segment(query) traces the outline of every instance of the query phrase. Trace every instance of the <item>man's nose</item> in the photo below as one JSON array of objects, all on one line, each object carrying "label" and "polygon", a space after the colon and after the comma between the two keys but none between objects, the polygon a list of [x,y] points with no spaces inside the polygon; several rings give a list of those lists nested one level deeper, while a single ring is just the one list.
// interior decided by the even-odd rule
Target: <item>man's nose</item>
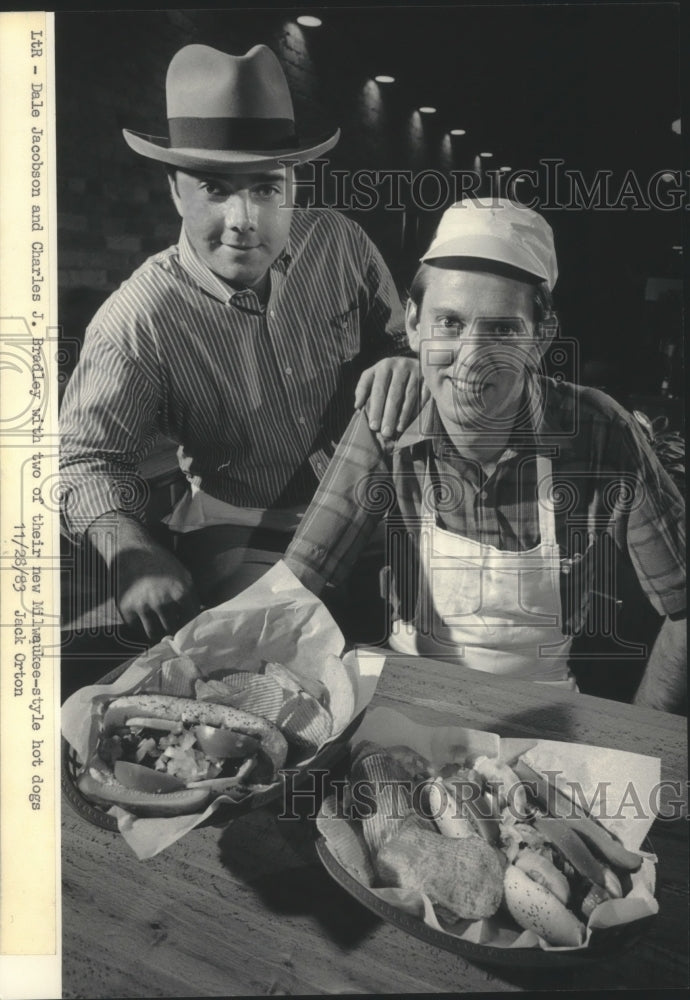
[{"label": "man's nose", "polygon": [[475,343],[470,345],[460,338],[443,341],[430,339],[423,344],[424,360],[427,365],[439,368],[444,368],[470,365],[481,357],[483,345]]},{"label": "man's nose", "polygon": [[255,228],[255,221],[250,198],[249,192],[240,191],[229,196],[226,202],[225,209],[225,223],[227,228],[240,232],[245,232],[250,231]]}]

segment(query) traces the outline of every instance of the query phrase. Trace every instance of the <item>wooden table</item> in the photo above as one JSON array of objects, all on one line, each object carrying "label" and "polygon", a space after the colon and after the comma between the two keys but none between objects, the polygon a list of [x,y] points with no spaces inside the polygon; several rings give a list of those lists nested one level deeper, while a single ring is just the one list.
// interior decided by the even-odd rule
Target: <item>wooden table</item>
[{"label": "wooden table", "polygon": [[[659,988],[688,986],[688,819],[657,820],[650,835],[657,854],[660,912],[654,927],[633,950],[574,972],[488,971],[408,935],[372,915],[334,883],[320,865],[314,847],[314,824],[306,820],[276,822],[277,804],[246,815],[225,828],[196,830],[151,861],[138,861],[118,835],[88,825],[66,805],[63,810],[63,899],[64,997],[154,997],[372,993],[516,991],[529,988]],[[422,719],[430,710],[441,713],[444,722],[486,729],[505,735],[534,736],[613,747],[661,757],[662,780],[680,783],[685,796],[687,774],[686,719],[600,699],[557,691],[529,683],[501,680],[436,662],[395,657],[388,660],[374,701],[382,706],[414,705]],[[670,789],[663,809],[670,812]]]}]

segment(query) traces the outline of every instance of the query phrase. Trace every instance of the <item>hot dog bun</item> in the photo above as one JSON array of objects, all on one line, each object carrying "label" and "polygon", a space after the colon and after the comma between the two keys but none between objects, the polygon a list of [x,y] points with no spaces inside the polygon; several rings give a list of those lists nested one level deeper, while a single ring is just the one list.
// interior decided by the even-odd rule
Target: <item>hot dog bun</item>
[{"label": "hot dog bun", "polygon": [[542,855],[530,849],[525,849],[518,856],[515,862],[516,866],[527,874],[533,881],[537,882],[553,893],[560,902],[567,906],[570,896],[570,887],[566,876],[550,861]]},{"label": "hot dog bun", "polygon": [[77,785],[82,794],[105,805],[117,805],[142,817],[167,817],[198,812],[206,805],[212,795],[209,788],[192,788],[166,793],[157,793],[138,790],[127,787],[120,782],[109,772],[92,769],[81,774],[77,780]]},{"label": "hot dog bun", "polygon": [[514,865],[509,865],[504,874],[504,897],[506,905],[511,915],[521,927],[532,930],[551,945],[577,947],[584,943],[585,927],[571,911],[567,909],[551,891],[529,877],[527,873]]},{"label": "hot dog bun", "polygon": [[173,720],[191,724],[202,724],[227,728],[259,739],[263,750],[273,765],[274,774],[285,763],[288,747],[285,738],[276,726],[267,720],[238,708],[193,699],[160,694],[141,694],[124,696],[115,699],[108,705],[103,721],[103,731],[106,736],[114,728],[126,725],[129,718],[143,717]]}]

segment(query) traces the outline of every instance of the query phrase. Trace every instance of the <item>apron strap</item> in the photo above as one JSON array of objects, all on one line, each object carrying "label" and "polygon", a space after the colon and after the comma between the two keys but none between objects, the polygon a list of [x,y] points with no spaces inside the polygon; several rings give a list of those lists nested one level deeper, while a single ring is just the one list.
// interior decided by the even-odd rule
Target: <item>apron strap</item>
[{"label": "apron strap", "polygon": [[537,485],[537,503],[541,545],[557,546],[552,471],[552,462],[547,456],[537,454],[536,459]]}]

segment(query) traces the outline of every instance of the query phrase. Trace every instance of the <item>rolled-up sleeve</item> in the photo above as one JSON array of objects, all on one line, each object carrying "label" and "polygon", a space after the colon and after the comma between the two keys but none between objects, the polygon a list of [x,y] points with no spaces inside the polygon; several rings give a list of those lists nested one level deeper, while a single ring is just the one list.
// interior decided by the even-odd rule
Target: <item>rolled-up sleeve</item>
[{"label": "rolled-up sleeve", "polygon": [[137,465],[151,449],[157,434],[157,415],[161,406],[160,389],[103,331],[92,327],[87,334],[84,350],[67,388],[60,412],[60,430],[61,506],[66,529],[78,539],[98,517],[111,511],[119,511],[142,518],[148,497],[147,483],[137,472]]},{"label": "rolled-up sleeve", "polygon": [[625,543],[641,586],[652,605],[659,614],[674,618],[682,616],[686,609],[685,532],[685,506],[681,494],[632,420],[625,428],[623,434],[623,450],[626,465],[635,472],[634,497],[622,495],[620,524],[625,524]]},{"label": "rolled-up sleeve", "polygon": [[285,555],[285,561],[298,578],[311,589],[319,591],[328,584],[339,585],[345,581],[376,527],[395,501],[395,492],[386,456],[375,435],[369,428],[364,411],[355,414],[340,442],[321,482]]}]

